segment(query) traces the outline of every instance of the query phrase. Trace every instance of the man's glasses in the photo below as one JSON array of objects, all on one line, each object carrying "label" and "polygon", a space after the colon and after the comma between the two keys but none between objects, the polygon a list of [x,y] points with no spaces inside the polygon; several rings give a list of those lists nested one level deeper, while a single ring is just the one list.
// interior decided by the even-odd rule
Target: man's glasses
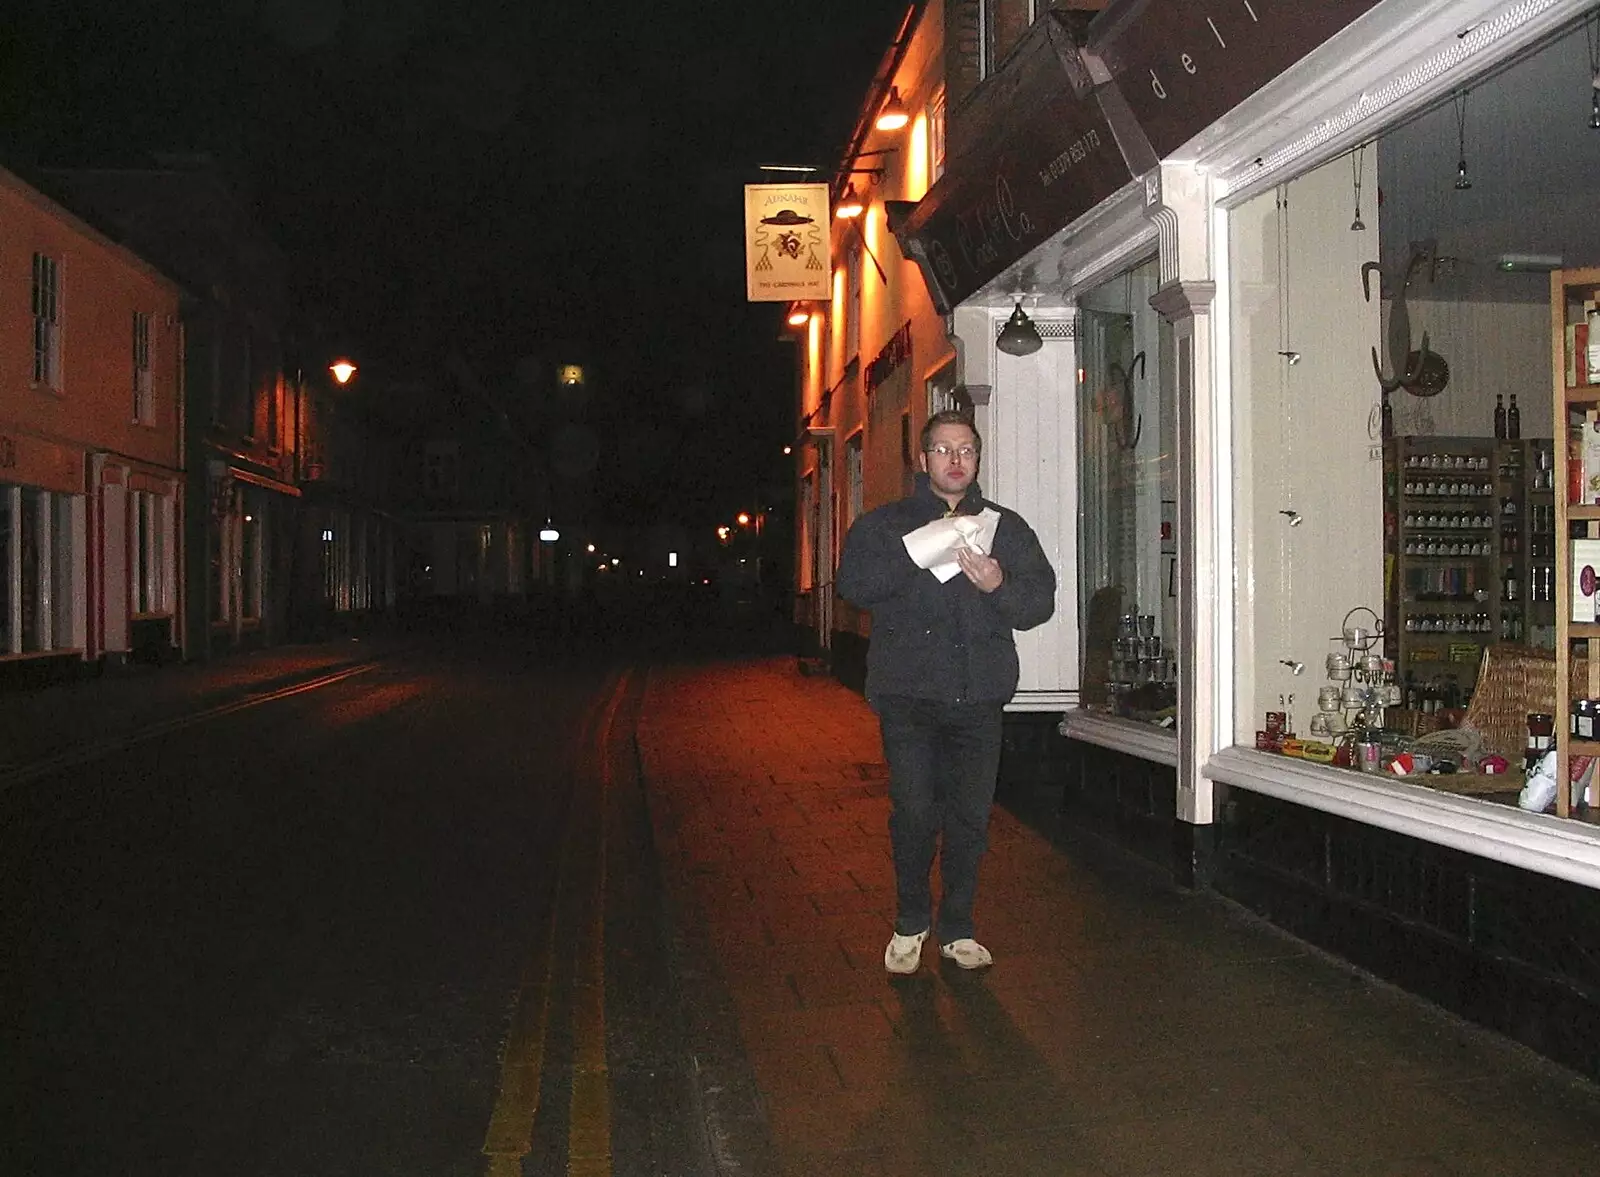
[{"label": "man's glasses", "polygon": [[972,461],[977,457],[978,451],[973,445],[965,445],[957,447],[941,443],[929,447],[926,452],[947,459],[954,457],[958,457],[965,461]]}]

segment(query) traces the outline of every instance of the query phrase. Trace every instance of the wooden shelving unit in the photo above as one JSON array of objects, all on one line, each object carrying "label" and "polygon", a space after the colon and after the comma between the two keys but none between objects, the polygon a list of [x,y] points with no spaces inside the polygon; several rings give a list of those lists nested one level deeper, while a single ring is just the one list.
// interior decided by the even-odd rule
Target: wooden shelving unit
[{"label": "wooden shelving unit", "polygon": [[1573,700],[1571,670],[1577,644],[1588,665],[1585,697],[1600,698],[1600,644],[1600,624],[1572,623],[1571,542],[1575,523],[1590,538],[1600,538],[1600,506],[1570,504],[1565,488],[1566,439],[1572,424],[1582,424],[1584,410],[1600,406],[1600,384],[1569,384],[1566,378],[1567,326],[1581,321],[1583,302],[1600,297],[1600,267],[1557,271],[1551,274],[1551,318],[1553,403],[1558,479],[1554,497],[1556,522],[1555,616],[1556,642],[1555,724],[1558,752],[1556,813],[1563,817],[1576,816],[1571,805],[1570,760],[1573,755],[1600,756],[1600,741],[1580,741],[1567,737],[1567,726]]}]

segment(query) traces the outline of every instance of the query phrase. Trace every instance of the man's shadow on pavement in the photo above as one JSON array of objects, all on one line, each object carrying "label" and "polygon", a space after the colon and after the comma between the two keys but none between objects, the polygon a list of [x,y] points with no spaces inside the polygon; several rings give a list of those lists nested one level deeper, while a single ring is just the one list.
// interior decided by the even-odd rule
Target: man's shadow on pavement
[{"label": "man's shadow on pavement", "polygon": [[[928,1125],[941,1125],[959,1137],[964,1147],[982,1150],[985,1140],[998,1141],[1058,1128],[1074,1102],[1073,1092],[1018,1026],[988,983],[988,970],[965,970],[941,957],[936,967],[907,977],[890,977],[889,984],[900,1013],[897,1032],[906,1045],[902,1083],[919,1097]],[[1037,1158],[1052,1173],[1073,1173],[1073,1161],[1092,1167],[1095,1158],[1082,1154]],[[1053,1131],[1050,1141],[1059,1146],[1061,1134]]]}]

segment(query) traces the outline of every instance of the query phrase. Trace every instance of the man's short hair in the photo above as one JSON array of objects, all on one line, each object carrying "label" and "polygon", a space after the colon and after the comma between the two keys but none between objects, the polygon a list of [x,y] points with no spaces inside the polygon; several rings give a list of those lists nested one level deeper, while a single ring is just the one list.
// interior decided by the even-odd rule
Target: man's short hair
[{"label": "man's short hair", "polygon": [[921,430],[920,439],[920,447],[923,452],[929,451],[931,435],[936,428],[947,425],[961,426],[970,430],[974,437],[974,446],[981,455],[982,439],[970,414],[957,408],[936,413],[929,417]]}]

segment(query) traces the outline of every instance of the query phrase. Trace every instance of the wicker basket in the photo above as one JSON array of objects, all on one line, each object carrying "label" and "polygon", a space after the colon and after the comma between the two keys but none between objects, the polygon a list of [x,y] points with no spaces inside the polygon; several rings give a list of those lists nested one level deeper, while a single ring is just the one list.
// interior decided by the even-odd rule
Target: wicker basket
[{"label": "wicker basket", "polygon": [[[1476,685],[1462,724],[1478,730],[1486,748],[1506,758],[1514,766],[1520,765],[1526,748],[1528,713],[1555,713],[1555,653],[1513,643],[1498,643],[1485,648]],[[1587,660],[1576,658],[1571,661],[1569,677],[1576,697],[1587,693]],[[1564,717],[1555,717],[1558,735],[1566,730]]]}]

